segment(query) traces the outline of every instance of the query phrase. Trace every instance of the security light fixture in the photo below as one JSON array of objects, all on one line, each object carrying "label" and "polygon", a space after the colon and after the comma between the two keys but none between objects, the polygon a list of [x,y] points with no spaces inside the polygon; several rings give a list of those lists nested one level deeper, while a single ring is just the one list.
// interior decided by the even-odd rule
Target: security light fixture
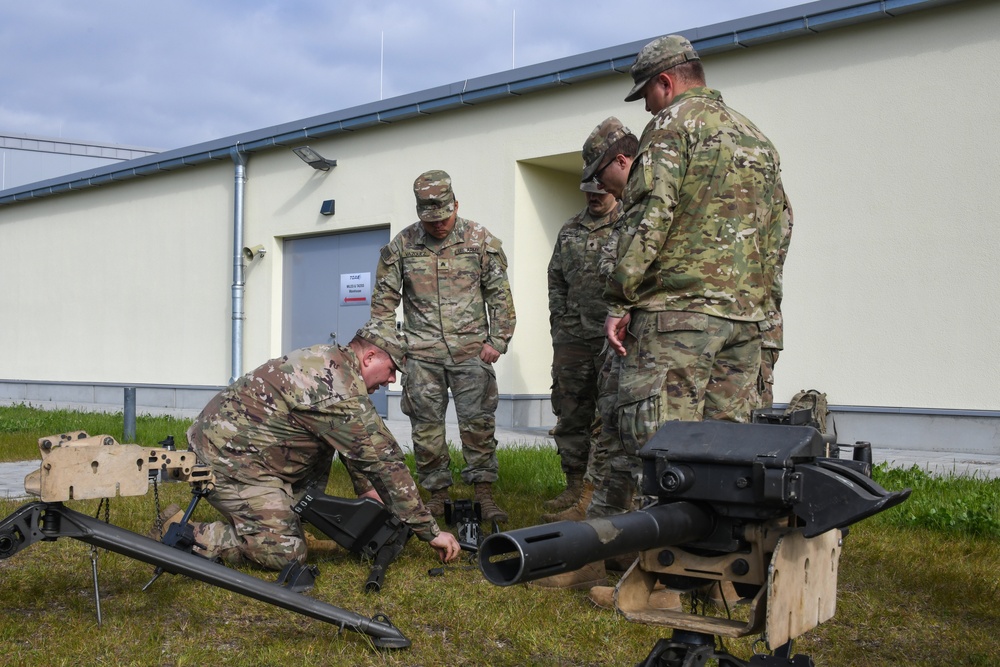
[{"label": "security light fixture", "polygon": [[315,169],[325,171],[329,171],[331,167],[335,167],[338,161],[324,158],[314,150],[307,146],[299,146],[291,150],[301,159]]}]

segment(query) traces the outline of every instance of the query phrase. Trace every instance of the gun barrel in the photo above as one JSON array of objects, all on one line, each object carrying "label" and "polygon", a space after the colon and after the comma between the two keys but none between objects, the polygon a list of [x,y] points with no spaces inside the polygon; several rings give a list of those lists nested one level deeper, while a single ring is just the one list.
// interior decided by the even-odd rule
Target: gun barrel
[{"label": "gun barrel", "polygon": [[696,541],[712,533],[714,523],[711,512],[696,504],[684,500],[627,513],[580,521],[565,521],[535,526],[489,535],[480,547],[480,567],[487,580],[496,585],[507,586],[578,569],[586,564],[632,552]]}]

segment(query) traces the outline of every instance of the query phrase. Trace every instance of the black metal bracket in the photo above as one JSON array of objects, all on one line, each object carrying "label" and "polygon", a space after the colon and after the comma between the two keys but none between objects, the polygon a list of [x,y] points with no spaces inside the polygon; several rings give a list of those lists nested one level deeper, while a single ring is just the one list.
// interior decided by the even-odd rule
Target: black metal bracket
[{"label": "black metal bracket", "polygon": [[645,660],[636,667],[699,667],[706,664],[710,660],[716,660],[719,667],[754,667],[758,665],[777,667],[814,667],[814,662],[809,656],[798,654],[793,657],[785,657],[782,651],[776,651],[773,655],[761,654],[754,655],[749,661],[742,660],[724,651],[716,648],[713,635],[697,632],[676,630],[670,639],[660,639]]},{"label": "black metal bracket", "polygon": [[305,521],[311,524],[347,550],[373,562],[364,588],[365,592],[379,592],[383,586],[386,568],[400,555],[411,534],[410,528],[381,504],[371,499],[348,499],[326,495],[319,487],[312,487],[292,509]]},{"label": "black metal bracket", "polygon": [[482,517],[481,504],[477,501],[462,499],[445,501],[444,507],[445,513],[445,521],[447,525],[456,527],[457,539],[462,550],[477,554],[484,538],[481,527]]}]

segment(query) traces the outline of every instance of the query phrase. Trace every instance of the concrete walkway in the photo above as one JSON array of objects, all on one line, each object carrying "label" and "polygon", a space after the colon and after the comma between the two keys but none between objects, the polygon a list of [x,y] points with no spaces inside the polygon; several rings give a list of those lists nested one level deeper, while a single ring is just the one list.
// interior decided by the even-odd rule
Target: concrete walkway
[{"label": "concrete walkway", "polygon": [[[873,459],[875,463],[888,462],[892,467],[909,468],[915,465],[924,470],[937,474],[974,475],[981,478],[1000,478],[1000,456],[993,455],[873,448]],[[24,477],[38,468],[40,460],[9,463],[0,463],[0,498],[24,498]],[[554,440],[545,429],[515,429],[497,428],[496,436],[501,446],[508,447],[531,445],[554,446]],[[409,420],[386,420],[386,424],[405,451],[412,451],[412,436]],[[460,442],[457,424],[447,424],[447,438],[452,442]]]}]

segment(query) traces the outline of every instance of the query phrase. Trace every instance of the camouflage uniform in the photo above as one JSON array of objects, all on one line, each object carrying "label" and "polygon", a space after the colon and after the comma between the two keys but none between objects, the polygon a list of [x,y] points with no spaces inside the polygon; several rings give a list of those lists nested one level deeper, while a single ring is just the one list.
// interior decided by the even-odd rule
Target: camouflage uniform
[{"label": "camouflage uniform", "polygon": [[[761,359],[761,323],[774,272],[768,265],[781,243],[779,219],[786,208],[777,152],[770,142],[749,120],[724,105],[720,92],[704,87],[695,87],[677,94],[645,127],[624,193],[625,214],[616,265],[604,292],[612,318],[631,314],[619,375],[617,442],[623,455],[632,455],[668,420],[721,419],[742,422],[748,421]],[[631,71],[636,84],[626,100],[641,98],[643,85],[659,71],[698,57],[686,39],[671,37],[655,40],[641,51]],[[677,50],[667,56],[649,51],[663,45]],[[620,470],[617,485],[629,485]],[[619,502],[632,495],[621,491]]]},{"label": "camouflage uniform", "polygon": [[753,408],[767,408],[773,405],[774,366],[783,347],[783,319],[781,311],[781,304],[783,293],[783,265],[790,242],[793,224],[793,214],[790,202],[786,198],[784,210],[776,222],[780,225],[780,243],[773,255],[766,263],[766,267],[772,272],[768,281],[771,287],[764,305],[765,320],[762,324],[762,342],[760,371],[756,387],[757,395],[753,404]]},{"label": "camouflage uniform", "polygon": [[430,541],[441,531],[422,503],[399,446],[371,404],[356,353],[349,346],[316,345],[267,362],[212,398],[186,433],[191,449],[214,470],[217,485],[206,499],[226,517],[228,522],[194,523],[198,554],[236,564],[252,561],[270,569],[280,569],[290,561],[304,562],[306,549],[298,516],[291,509],[307,489],[317,483],[325,487],[334,453],[338,453],[351,470],[368,481],[354,484],[359,494],[373,487],[387,504],[421,539]]},{"label": "camouflage uniform", "polygon": [[[594,486],[590,503],[585,511],[588,518],[621,513],[633,505],[633,491],[641,486],[641,462],[639,458],[623,452],[618,435],[618,390],[622,358],[608,346],[603,357],[598,379],[599,390],[597,400],[600,428],[591,451],[588,474]],[[608,162],[609,153],[618,139],[633,133],[616,118],[610,116],[597,126],[583,145],[584,179],[592,178],[601,165]],[[624,222],[623,207],[619,204],[616,217],[598,257],[598,272],[603,286],[616,266]],[[607,306],[601,294],[602,303]]]},{"label": "camouflage uniform", "polygon": [[587,207],[564,224],[559,233],[547,271],[551,335],[553,345],[552,388],[552,408],[559,420],[553,432],[564,473],[583,473],[587,468],[589,454],[600,426],[596,416],[598,377],[605,360],[606,343],[603,331],[607,307],[603,300],[604,279],[598,273],[598,259],[610,235],[613,222],[622,214],[620,203],[611,213],[595,219]]},{"label": "camouflage uniform", "polygon": [[[618,392],[622,358],[608,345],[599,374],[599,390],[597,402],[601,425],[592,453],[588,472],[595,487],[591,501],[586,511],[587,518],[605,516],[622,513],[632,507],[634,492],[641,487],[642,464],[638,456],[628,454],[622,449],[619,435]],[[599,261],[599,273],[606,283],[615,266],[625,216],[620,215],[615,222],[602,250]]]},{"label": "camouflage uniform", "polygon": [[[454,398],[466,466],[460,475],[467,484],[493,482],[497,479],[495,412],[499,400],[493,366],[479,358],[485,343],[504,354],[514,331],[516,317],[506,272],[507,262],[500,240],[479,224],[457,216],[453,230],[442,240],[428,234],[420,221],[399,232],[381,251],[372,301],[372,317],[388,325],[395,322],[395,309],[403,303],[403,326],[408,350],[401,409],[410,417],[419,484],[431,491],[443,489],[452,484],[445,426],[449,387]],[[445,189],[448,196],[436,210],[455,211],[449,176],[437,170],[421,176],[440,175],[440,181],[428,181],[434,194]],[[418,190],[418,213],[422,194]]]}]

